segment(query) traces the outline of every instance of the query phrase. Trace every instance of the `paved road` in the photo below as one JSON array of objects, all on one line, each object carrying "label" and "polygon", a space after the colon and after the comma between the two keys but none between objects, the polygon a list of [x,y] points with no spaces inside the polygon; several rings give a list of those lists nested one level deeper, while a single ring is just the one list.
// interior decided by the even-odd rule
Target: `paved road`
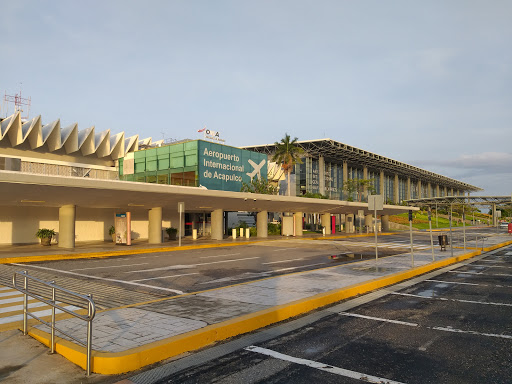
[{"label": "paved road", "polygon": [[[289,331],[274,331],[274,338],[268,337],[272,330],[266,330],[268,340],[251,344],[240,343],[235,352],[216,358],[212,350],[212,359],[204,358],[199,366],[194,366],[194,359],[198,360],[197,356],[183,359],[175,373],[158,382],[165,383],[263,383],[309,383],[313,382],[332,383],[380,382],[421,383],[509,383],[512,376],[512,324],[510,320],[512,313],[512,246],[477,258],[470,264],[425,280],[415,285],[387,294],[381,293],[382,297],[359,306],[335,306],[328,315]],[[188,358],[191,366],[187,367]]]},{"label": "paved road", "polygon": [[[375,257],[374,242],[372,237],[324,240],[310,240],[292,239],[277,241],[265,241],[250,245],[190,250],[186,251],[132,255],[102,259],[82,259],[12,265],[0,265],[0,284],[8,285],[14,272],[25,269],[35,276],[46,281],[53,280],[59,285],[80,293],[93,294],[95,301],[100,309],[118,307],[136,303],[140,303],[183,293],[195,292],[263,278],[326,267],[346,262]],[[22,317],[22,295],[6,288],[0,294],[0,330],[12,328]],[[379,236],[379,257],[407,252],[410,250],[409,234]],[[430,248],[430,237],[428,233],[414,233],[414,251],[423,251]],[[483,237],[488,231],[478,229],[468,230],[468,238],[476,236]],[[39,306],[37,315],[46,316],[49,312],[50,308],[34,302],[31,306]],[[331,255],[343,255],[335,260],[330,259]]]}]

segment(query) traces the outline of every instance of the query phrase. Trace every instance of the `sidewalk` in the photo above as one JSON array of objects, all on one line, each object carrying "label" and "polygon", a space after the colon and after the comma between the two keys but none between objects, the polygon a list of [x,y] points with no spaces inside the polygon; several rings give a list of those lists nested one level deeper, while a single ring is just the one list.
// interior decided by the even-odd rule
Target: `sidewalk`
[{"label": "sidewalk", "polygon": [[[162,360],[204,347],[213,343],[267,326],[307,312],[320,307],[414,277],[420,274],[479,255],[482,251],[453,249],[453,258],[449,249],[442,252],[436,249],[433,263],[431,250],[414,253],[414,268],[411,253],[382,258],[376,263],[374,259],[333,266],[317,270],[281,276],[158,300],[100,312],[93,321],[93,354],[92,371],[101,374],[117,374],[135,370]],[[85,348],[63,338],[57,338],[56,352],[85,369],[86,362]],[[76,319],[66,319],[58,322],[58,326],[82,340],[86,340],[86,324]],[[489,238],[485,251],[511,244],[510,237],[500,235]],[[29,330],[33,337],[47,345],[50,337],[45,326],[38,326]],[[248,244],[248,242],[229,242],[225,239],[220,246],[231,244]],[[318,237],[323,239],[336,238],[337,236]],[[149,251],[146,244],[141,250]],[[213,242],[205,246],[216,246]]]}]

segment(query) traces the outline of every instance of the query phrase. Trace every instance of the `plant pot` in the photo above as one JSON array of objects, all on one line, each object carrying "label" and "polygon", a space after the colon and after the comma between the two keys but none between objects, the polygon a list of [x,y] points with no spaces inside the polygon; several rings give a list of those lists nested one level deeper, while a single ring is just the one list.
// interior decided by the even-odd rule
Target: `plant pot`
[{"label": "plant pot", "polygon": [[168,235],[169,242],[170,241],[174,241],[178,238],[177,237],[176,233]]},{"label": "plant pot", "polygon": [[112,240],[115,244],[116,240],[116,234],[112,234],[111,236],[112,238]]},{"label": "plant pot", "polygon": [[47,237],[39,239],[41,240],[41,244],[44,246],[50,246],[51,244],[51,242],[52,238],[50,237]]}]

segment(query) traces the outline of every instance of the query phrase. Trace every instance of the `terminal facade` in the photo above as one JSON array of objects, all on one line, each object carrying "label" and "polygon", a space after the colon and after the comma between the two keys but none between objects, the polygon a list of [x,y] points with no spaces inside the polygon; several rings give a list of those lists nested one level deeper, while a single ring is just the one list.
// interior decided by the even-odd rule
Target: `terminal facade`
[{"label": "terminal facade", "polygon": [[[187,233],[194,229],[213,238],[223,238],[224,212],[233,211],[258,212],[258,222],[266,222],[267,212],[284,212],[283,218],[295,216],[293,228],[283,234],[302,234],[302,217],[307,213],[323,212],[323,222],[331,222],[325,212],[341,215],[351,215],[358,210],[364,209],[367,192],[359,201],[343,193],[343,183],[350,179],[371,179],[376,191],[382,193],[389,204],[385,214],[399,213],[406,208],[396,206],[405,198],[457,195],[480,190],[471,185],[330,140],[303,141],[298,144],[306,151],[303,162],[295,167],[293,187],[297,197],[309,192],[327,194],[331,200],[309,199],[281,196],[257,195],[239,192],[242,183],[259,176],[280,182],[286,178],[272,161],[273,145],[237,148],[201,140],[188,140],[167,145],[162,141],[140,140],[138,136],[125,137],[124,133],[97,132],[93,126],[79,131],[77,123],[63,128],[58,120],[43,125],[41,116],[23,122],[19,112],[0,120],[0,188],[3,196],[0,213],[0,244],[18,244],[37,243],[35,233],[40,228],[54,228],[59,234],[59,246],[74,246],[75,241],[101,241],[110,239],[108,231],[116,213],[131,211],[131,228],[135,239],[147,239],[155,244],[161,242],[162,227],[178,226],[177,201],[186,201],[186,216],[182,229]],[[266,236],[266,225],[258,227],[258,235]]]}]

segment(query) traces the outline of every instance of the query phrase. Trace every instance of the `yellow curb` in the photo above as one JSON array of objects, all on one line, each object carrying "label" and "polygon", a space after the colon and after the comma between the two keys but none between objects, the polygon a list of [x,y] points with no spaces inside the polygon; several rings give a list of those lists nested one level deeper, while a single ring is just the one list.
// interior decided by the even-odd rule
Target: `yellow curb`
[{"label": "yellow curb", "polygon": [[[466,247],[466,249],[480,250],[483,252],[487,252],[503,247],[510,245],[512,245],[512,240],[502,243],[499,243],[489,247],[482,248],[470,247]],[[452,247],[455,249],[463,249],[463,247]]]},{"label": "yellow curb", "polygon": [[[78,253],[70,254],[58,254],[48,255],[28,256],[4,258],[0,258],[0,264],[19,263],[26,263],[46,261],[75,260],[73,259],[104,258],[128,255],[144,254],[148,253],[169,252],[198,249],[229,247],[247,245],[262,242],[286,240],[286,238],[280,239],[262,239],[264,238],[253,241],[248,241],[233,243],[210,244],[198,245],[192,245],[177,247],[179,246],[155,248],[150,248],[127,250],[123,250],[103,252]],[[294,239],[301,240],[323,240],[333,238],[365,237],[370,235],[363,234],[365,235],[349,235],[336,237],[336,236],[318,238],[304,237],[294,237]],[[384,235],[391,235],[396,233],[385,233]]]},{"label": "yellow curb", "polygon": [[[73,259],[94,258],[104,258],[116,256],[130,255],[150,253],[167,252],[196,249],[198,249],[237,246],[257,243],[260,241],[251,241],[249,242],[214,244],[194,245],[178,247],[173,247],[151,248],[116,251],[106,252],[98,252],[55,255],[48,255],[30,256],[6,258],[0,259],[0,264],[15,263],[25,263],[45,261],[52,261]],[[264,240],[268,242],[273,240]]]},{"label": "yellow curb", "polygon": [[[202,348],[213,343],[256,330],[342,300],[369,292],[428,272],[481,254],[481,250],[469,253],[429,264],[406,271],[393,274],[389,276],[372,280],[362,283],[320,294],[288,304],[277,306],[216,324],[210,325],[200,329],[118,353],[98,352],[93,352],[92,359],[92,371],[101,374],[119,374],[139,369],[143,367],[184,353]],[[62,339],[57,339],[55,351],[85,369],[86,365],[86,352],[84,348]],[[31,329],[29,334],[44,344],[49,346],[49,334],[36,329]]]}]

